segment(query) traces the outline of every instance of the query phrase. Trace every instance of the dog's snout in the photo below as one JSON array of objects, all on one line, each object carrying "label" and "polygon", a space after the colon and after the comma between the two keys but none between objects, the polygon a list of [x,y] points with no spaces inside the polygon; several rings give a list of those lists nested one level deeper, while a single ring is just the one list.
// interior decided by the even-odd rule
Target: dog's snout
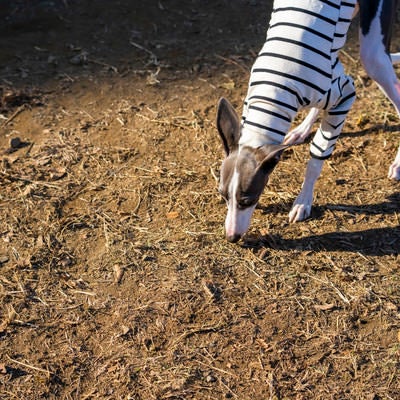
[{"label": "dog's snout", "polygon": [[229,234],[231,235],[226,235],[227,240],[232,243],[234,243],[238,242],[241,237],[241,235],[239,234]]}]

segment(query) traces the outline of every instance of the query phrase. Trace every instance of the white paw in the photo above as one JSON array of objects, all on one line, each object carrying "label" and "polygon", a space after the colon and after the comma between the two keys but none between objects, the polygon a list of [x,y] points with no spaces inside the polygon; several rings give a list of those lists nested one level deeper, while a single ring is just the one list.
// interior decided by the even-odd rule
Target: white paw
[{"label": "white paw", "polygon": [[396,161],[390,166],[388,174],[388,178],[400,181],[400,162],[396,162]]},{"label": "white paw", "polygon": [[295,129],[291,131],[285,136],[285,138],[283,144],[292,145],[299,144],[303,143],[306,138],[307,138],[308,134],[302,131]]},{"label": "white paw", "polygon": [[311,134],[312,127],[318,116],[320,110],[317,108],[312,108],[306,117],[301,124],[289,132],[287,134],[283,143],[290,145],[300,144],[304,142],[306,138]]},{"label": "white paw", "polygon": [[296,203],[296,201],[289,213],[289,221],[290,223],[303,221],[304,220],[308,218],[311,214],[311,204],[304,204]]}]

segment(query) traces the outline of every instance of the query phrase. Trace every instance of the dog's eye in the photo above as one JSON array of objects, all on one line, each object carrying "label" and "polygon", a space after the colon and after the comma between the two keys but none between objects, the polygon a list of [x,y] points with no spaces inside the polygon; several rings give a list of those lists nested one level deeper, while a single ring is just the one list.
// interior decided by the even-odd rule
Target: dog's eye
[{"label": "dog's eye", "polygon": [[248,197],[245,197],[238,200],[238,208],[240,209],[244,209],[250,207],[254,205],[254,201],[253,199]]}]

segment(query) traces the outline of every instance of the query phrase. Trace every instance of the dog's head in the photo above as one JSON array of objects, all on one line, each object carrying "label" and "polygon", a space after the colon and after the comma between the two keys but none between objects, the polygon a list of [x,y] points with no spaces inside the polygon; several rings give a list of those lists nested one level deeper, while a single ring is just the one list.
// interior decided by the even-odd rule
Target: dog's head
[{"label": "dog's head", "polygon": [[245,234],[249,227],[251,218],[260,197],[272,171],[279,161],[282,152],[288,145],[275,145],[269,144],[254,148],[246,146],[239,148],[240,129],[241,129],[238,117],[232,106],[226,99],[222,98],[219,102],[217,116],[217,128],[222,141],[226,157],[222,163],[220,176],[219,191],[227,204],[228,210],[225,222],[225,232],[227,240],[231,242],[236,242]]}]

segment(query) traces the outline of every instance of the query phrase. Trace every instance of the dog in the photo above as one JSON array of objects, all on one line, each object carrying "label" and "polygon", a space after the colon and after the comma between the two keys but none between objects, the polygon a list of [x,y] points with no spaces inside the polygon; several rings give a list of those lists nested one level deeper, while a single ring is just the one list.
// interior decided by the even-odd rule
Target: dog
[{"label": "dog", "polygon": [[[220,172],[219,191],[226,202],[228,209],[225,222],[225,237],[230,242],[236,242],[247,232],[254,211],[271,173],[279,162],[281,154],[287,147],[301,143],[309,136],[313,124],[322,110],[322,121],[311,143],[310,151],[311,157],[308,163],[302,188],[289,213],[289,222],[302,221],[310,216],[313,198],[314,185],[320,175],[324,161],[331,155],[347,114],[355,98],[353,80],[345,74],[337,54],[344,44],[352,18],[359,12],[360,16],[360,57],[367,74],[372,78],[391,101],[400,116],[400,84],[391,63],[400,61],[400,53],[390,55],[389,49],[398,0],[295,0],[275,0],[265,43],[256,60],[251,71],[248,91],[244,104],[241,122],[232,106],[224,97],[219,101],[217,113],[217,127],[225,153]],[[389,178],[400,180],[400,147],[394,160],[389,169]],[[290,125],[298,111],[310,107],[310,112],[298,127],[290,131]]]}]

